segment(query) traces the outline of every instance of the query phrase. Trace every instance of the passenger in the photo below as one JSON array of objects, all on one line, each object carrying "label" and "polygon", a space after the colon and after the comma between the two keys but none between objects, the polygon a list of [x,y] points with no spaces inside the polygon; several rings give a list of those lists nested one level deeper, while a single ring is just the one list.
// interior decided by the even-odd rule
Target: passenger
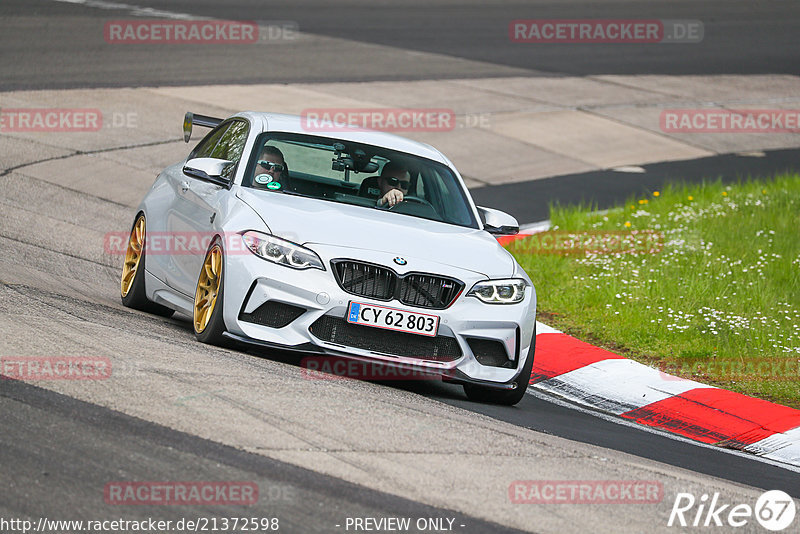
[{"label": "passenger", "polygon": [[[288,187],[288,169],[283,154],[278,148],[271,146],[265,146],[262,150],[255,171],[252,186],[256,188],[265,189],[284,189]],[[269,185],[278,183],[280,186]]]}]

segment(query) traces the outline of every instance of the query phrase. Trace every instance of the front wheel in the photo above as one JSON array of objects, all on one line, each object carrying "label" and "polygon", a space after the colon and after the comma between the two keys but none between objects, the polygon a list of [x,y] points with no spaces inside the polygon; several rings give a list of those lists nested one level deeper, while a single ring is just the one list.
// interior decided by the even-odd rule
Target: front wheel
[{"label": "front wheel", "polygon": [[531,376],[535,352],[536,332],[535,323],[528,357],[523,368],[518,376],[514,381],[516,388],[512,390],[500,390],[492,388],[470,384],[464,384],[464,390],[469,400],[477,402],[513,406],[521,401],[529,385]]},{"label": "front wheel", "polygon": [[193,308],[193,324],[196,337],[200,342],[216,345],[227,345],[223,336],[225,328],[223,313],[224,273],[224,254],[220,242],[215,242],[207,252],[198,279]]},{"label": "front wheel", "polygon": [[155,314],[164,317],[171,317],[174,310],[151,301],[146,297],[145,282],[146,226],[145,214],[140,214],[135,221],[130,234],[123,265],[121,280],[121,301],[124,306]]}]

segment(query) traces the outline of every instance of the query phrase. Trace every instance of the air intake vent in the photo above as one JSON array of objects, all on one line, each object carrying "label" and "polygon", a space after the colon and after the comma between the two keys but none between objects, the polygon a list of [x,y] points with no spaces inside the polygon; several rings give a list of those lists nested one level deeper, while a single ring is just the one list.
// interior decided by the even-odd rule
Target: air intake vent
[{"label": "air intake vent", "polygon": [[467,338],[467,342],[476,358],[481,365],[496,367],[506,367],[510,368],[515,367],[514,361],[508,359],[507,353],[504,345],[501,341],[477,338]]},{"label": "air intake vent", "polygon": [[250,313],[241,312],[239,316],[240,320],[274,328],[282,328],[288,325],[302,315],[306,309],[288,304],[275,301],[267,301]]},{"label": "air intake vent", "polygon": [[386,354],[418,359],[445,362],[454,361],[462,356],[462,352],[455,338],[443,336],[430,337],[352,324],[341,318],[328,315],[323,315],[309,327],[309,331],[317,338],[344,346],[357,348]]}]

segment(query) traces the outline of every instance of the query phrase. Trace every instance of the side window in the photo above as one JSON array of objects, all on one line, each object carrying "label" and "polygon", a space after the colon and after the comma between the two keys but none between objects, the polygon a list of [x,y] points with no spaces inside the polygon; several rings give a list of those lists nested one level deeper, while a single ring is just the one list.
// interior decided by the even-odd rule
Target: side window
[{"label": "side window", "polygon": [[221,124],[204,138],[190,154],[190,158],[199,158],[204,157],[222,159],[233,161],[234,165],[227,167],[222,176],[227,179],[233,176],[243,152],[249,129],[248,122],[241,120],[235,120]]},{"label": "side window", "polygon": [[461,225],[466,225],[470,224],[471,218],[468,211],[468,205],[463,196],[463,191],[460,189],[455,180],[441,174],[435,169],[431,174],[429,184],[431,187],[431,191],[436,190],[437,203],[441,202],[442,212],[447,219]]},{"label": "side window", "polygon": [[230,125],[230,123],[223,123],[215,129],[210,132],[195,148],[190,154],[189,158],[215,157],[211,155],[217,144],[221,136],[223,135]]}]

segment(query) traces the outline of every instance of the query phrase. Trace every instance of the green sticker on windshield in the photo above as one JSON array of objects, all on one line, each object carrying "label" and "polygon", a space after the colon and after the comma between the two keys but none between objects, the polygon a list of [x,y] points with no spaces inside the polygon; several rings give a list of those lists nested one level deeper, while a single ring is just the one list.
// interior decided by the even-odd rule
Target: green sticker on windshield
[{"label": "green sticker on windshield", "polygon": [[277,190],[281,188],[281,186],[280,182],[274,181],[267,183],[266,186],[267,188],[273,190]]}]

